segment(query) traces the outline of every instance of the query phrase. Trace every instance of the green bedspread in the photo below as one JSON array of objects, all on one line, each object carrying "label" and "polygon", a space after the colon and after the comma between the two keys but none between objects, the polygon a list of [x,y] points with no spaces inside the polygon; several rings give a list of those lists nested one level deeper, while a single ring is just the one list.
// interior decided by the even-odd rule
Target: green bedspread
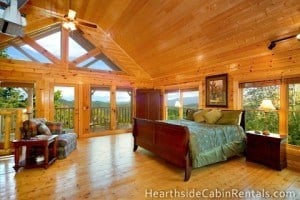
[{"label": "green bedspread", "polygon": [[173,124],[183,125],[188,127],[190,134],[190,148],[193,168],[199,167],[222,161],[226,160],[230,157],[242,154],[245,148],[245,134],[243,129],[241,126],[233,125],[220,125],[201,123],[196,122],[187,120],[166,120],[165,122]]}]

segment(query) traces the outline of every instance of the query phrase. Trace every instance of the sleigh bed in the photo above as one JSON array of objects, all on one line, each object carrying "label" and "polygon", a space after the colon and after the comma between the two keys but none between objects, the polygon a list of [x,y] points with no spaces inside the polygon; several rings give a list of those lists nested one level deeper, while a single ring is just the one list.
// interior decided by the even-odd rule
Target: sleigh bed
[{"label": "sleigh bed", "polygon": [[[195,110],[187,109],[187,119],[177,120],[151,120],[138,118],[134,118],[133,136],[134,140],[134,151],[136,151],[139,146],[150,151],[165,160],[185,170],[184,181],[188,181],[191,175],[192,168],[196,168],[223,161],[230,157],[243,154],[245,147],[245,115],[244,111],[230,110],[218,110],[221,112],[221,116],[217,121],[213,121],[205,116],[212,111],[208,110]],[[202,118],[200,120],[197,114],[202,112],[206,112],[206,115],[202,114]]]}]

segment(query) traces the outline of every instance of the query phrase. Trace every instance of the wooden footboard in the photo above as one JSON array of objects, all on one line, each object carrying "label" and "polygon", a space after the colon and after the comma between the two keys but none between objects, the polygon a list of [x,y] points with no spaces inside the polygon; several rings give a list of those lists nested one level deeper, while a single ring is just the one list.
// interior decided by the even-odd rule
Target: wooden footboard
[{"label": "wooden footboard", "polygon": [[185,170],[185,174],[184,181],[188,181],[190,177],[191,173],[191,162],[189,154],[189,131],[187,127],[178,125],[164,123],[162,122],[138,118],[134,118],[133,136],[134,138],[134,146],[133,150],[136,151],[139,146],[148,150],[152,152],[167,161]]}]

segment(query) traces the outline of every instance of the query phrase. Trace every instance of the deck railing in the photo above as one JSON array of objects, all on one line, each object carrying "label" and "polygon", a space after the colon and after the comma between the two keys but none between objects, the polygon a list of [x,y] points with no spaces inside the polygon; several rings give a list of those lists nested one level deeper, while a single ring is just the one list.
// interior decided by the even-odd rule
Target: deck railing
[{"label": "deck railing", "polygon": [[[90,124],[92,129],[94,129],[94,127],[99,127],[106,130],[110,129],[110,107],[93,107],[91,113],[91,122]],[[131,125],[132,116],[131,107],[129,106],[117,106],[116,109],[116,122],[117,128],[130,127]]]},{"label": "deck railing", "polygon": [[132,116],[131,107],[129,106],[117,106],[116,114],[117,116],[117,123],[120,124],[131,124]]},{"label": "deck railing", "polygon": [[[91,120],[90,125],[93,130],[96,127],[101,127],[101,128],[106,130],[110,129],[110,107],[100,106],[102,107],[92,107],[91,112]],[[55,121],[58,121],[63,123],[64,124],[64,128],[73,129],[74,127],[74,107],[56,107],[55,110]],[[122,128],[122,126],[126,126],[127,127],[131,125],[132,116],[131,107],[129,106],[117,106],[116,109],[116,116],[117,128]]]},{"label": "deck railing", "polygon": [[55,121],[64,123],[63,124],[63,127],[67,129],[74,129],[74,107],[56,107],[55,109],[55,113],[54,117]]},{"label": "deck railing", "polygon": [[20,128],[22,127],[22,123],[23,119],[22,120],[23,113],[23,109],[15,108],[17,109],[0,109],[0,119],[1,117],[0,124],[0,131],[1,129],[0,138],[1,142],[0,143],[0,155],[7,155],[11,153],[12,151],[10,141],[14,139],[21,139],[21,133]]}]

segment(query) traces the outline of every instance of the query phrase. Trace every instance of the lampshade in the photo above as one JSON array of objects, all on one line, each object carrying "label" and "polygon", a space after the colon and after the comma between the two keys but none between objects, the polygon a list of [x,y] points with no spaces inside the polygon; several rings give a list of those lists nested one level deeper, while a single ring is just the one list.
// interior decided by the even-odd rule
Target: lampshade
[{"label": "lampshade", "polygon": [[181,105],[179,101],[176,101],[175,103],[175,107],[181,107]]},{"label": "lampshade", "polygon": [[269,99],[264,99],[259,107],[260,110],[268,111],[275,110],[276,110],[276,109],[272,103],[273,102]]}]

